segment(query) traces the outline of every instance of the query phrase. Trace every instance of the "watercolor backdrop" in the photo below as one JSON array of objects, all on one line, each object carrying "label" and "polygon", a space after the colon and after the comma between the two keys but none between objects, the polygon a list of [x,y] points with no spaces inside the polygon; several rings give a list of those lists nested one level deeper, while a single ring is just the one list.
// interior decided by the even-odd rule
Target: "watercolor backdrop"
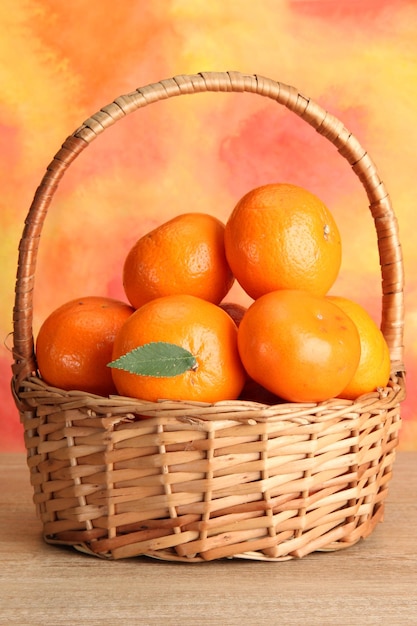
[{"label": "watercolor backdrop", "polygon": [[[121,94],[177,74],[232,70],[259,74],[293,85],[339,117],[371,154],[389,191],[399,220],[406,273],[406,364],[408,372],[408,397],[404,404],[400,448],[417,450],[417,406],[414,390],[417,362],[416,198],[415,169],[417,78],[417,3],[412,0],[248,0],[225,2],[221,0],[120,0],[116,3],[109,0],[3,0],[0,6],[0,170],[1,174],[0,215],[1,260],[0,341],[0,450],[23,450],[21,429],[9,389],[11,357],[9,349],[18,241],[33,194],[48,164],[65,138],[92,114]],[[210,212],[225,220],[240,196],[256,185],[279,180],[303,185],[321,197],[334,213],[345,243],[342,271],[333,291],[359,300],[379,322],[380,283],[375,234],[364,191],[349,167],[331,145],[295,116],[261,97],[247,94],[202,94],[167,100],[134,113],[101,135],[69,169],[56,195],[42,235],[35,290],[35,334],[45,316],[64,301],[90,293],[124,298],[121,282],[121,264],[131,244],[146,231],[175,214],[192,210]],[[231,296],[245,301],[236,287]]]}]

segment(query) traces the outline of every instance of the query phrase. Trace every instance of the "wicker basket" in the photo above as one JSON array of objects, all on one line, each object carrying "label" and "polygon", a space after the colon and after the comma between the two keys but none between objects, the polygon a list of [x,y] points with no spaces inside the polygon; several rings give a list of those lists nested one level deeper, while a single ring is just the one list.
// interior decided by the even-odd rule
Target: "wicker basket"
[{"label": "wicker basket", "polygon": [[[12,388],[24,428],[30,474],[36,507],[46,542],[69,545],[95,556],[113,559],[146,555],[166,560],[195,562],[230,557],[277,561],[306,555],[316,550],[333,551],[350,546],[370,534],[382,517],[400,429],[400,404],[405,394],[403,358],[403,267],[396,220],[387,193],[368,154],[341,122],[294,88],[260,76],[226,72],[179,76],[137,89],[101,109],[67,139],[47,169],[29,211],[20,245],[14,314],[14,358]],[[75,391],[68,392],[44,385],[37,372],[32,333],[33,284],[39,238],[46,213],[59,182],[69,165],[98,135],[128,113],[164,98],[207,91],[251,92],[269,98],[293,111],[337,147],[365,188],[376,227],[382,274],[382,329],[391,351],[392,373],[388,387],[352,401],[333,399],[322,403],[265,405],[253,402],[231,401],[214,404],[166,401],[155,403],[120,397],[105,398]]]}]

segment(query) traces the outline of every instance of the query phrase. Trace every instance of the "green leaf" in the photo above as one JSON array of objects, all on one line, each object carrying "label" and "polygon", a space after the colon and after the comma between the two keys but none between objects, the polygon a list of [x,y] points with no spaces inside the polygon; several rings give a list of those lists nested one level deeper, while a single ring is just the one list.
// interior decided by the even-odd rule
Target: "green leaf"
[{"label": "green leaf", "polygon": [[108,364],[108,367],[119,369],[141,376],[164,377],[172,377],[183,373],[188,370],[196,367],[196,358],[187,350],[178,345],[165,342],[151,342],[136,348]]}]

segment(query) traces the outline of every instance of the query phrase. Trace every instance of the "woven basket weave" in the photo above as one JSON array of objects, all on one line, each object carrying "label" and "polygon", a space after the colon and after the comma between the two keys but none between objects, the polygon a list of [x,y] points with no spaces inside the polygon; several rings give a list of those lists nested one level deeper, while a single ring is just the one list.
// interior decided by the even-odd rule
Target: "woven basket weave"
[{"label": "woven basket weave", "polygon": [[[121,97],[91,117],[67,139],[47,169],[31,205],[20,244],[14,313],[14,357],[12,389],[24,429],[34,499],[46,542],[73,546],[80,551],[110,559],[147,555],[163,559],[195,562],[230,557],[264,560],[282,560],[302,556],[317,550],[332,551],[350,546],[370,534],[382,517],[400,429],[400,404],[405,394],[403,358],[403,267],[396,220],[387,192],[369,155],[341,122],[294,88],[260,76],[226,72],[179,76],[149,85]],[[266,405],[243,401],[221,402],[213,405],[177,401],[147,402],[117,396],[106,398],[75,391],[68,392],[45,385],[38,375],[33,345],[32,314],[35,267],[40,233],[49,206],[59,182],[70,164],[98,135],[125,115],[164,98],[207,91],[250,92],[275,100],[307,122],[334,145],[351,166],[365,188],[376,227],[382,274],[382,330],[391,351],[392,375],[387,387],[353,401],[334,399],[320,403]]]}]

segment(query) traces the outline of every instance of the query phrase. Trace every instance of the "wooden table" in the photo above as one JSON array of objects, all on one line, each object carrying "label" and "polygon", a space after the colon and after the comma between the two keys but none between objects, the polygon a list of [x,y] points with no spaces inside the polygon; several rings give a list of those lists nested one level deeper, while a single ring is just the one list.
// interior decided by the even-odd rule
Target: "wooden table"
[{"label": "wooden table", "polygon": [[176,626],[214,624],[221,626],[304,625],[336,626],[369,625],[396,626],[417,624],[417,452],[400,452],[397,456],[386,507],[385,519],[369,538],[346,550],[330,553],[314,553],[302,559],[275,563],[238,560],[230,560],[190,564],[165,562],[144,558],[109,562],[81,554],[71,549],[47,545],[42,541],[40,522],[35,518],[24,454],[0,454],[0,624],[25,626],[68,625],[158,625]]}]

